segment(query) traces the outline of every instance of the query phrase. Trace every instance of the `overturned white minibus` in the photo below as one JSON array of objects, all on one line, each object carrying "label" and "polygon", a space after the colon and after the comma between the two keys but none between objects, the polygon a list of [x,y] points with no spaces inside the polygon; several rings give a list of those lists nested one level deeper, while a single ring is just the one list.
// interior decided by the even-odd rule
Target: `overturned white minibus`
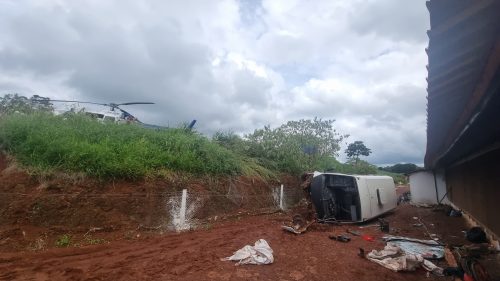
[{"label": "overturned white minibus", "polygon": [[397,198],[395,186],[393,179],[388,176],[382,176],[350,175],[335,173],[326,173],[314,172],[310,187],[310,193],[312,201],[317,213],[317,217],[319,221],[356,222],[362,222],[374,218],[394,209],[397,205]]}]

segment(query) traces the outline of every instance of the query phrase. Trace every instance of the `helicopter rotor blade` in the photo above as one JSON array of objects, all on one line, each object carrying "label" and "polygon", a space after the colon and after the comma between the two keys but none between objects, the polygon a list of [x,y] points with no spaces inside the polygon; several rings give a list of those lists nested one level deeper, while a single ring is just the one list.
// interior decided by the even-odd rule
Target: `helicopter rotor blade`
[{"label": "helicopter rotor blade", "polygon": [[156,104],[152,102],[128,102],[126,103],[115,104],[116,106],[127,105],[143,104]]},{"label": "helicopter rotor blade", "polygon": [[118,103],[106,103],[90,102],[86,101],[70,100],[62,100],[54,99],[50,99],[48,100],[44,100],[42,101],[55,102],[67,102],[93,104],[98,105],[109,106],[115,108],[122,105],[126,105],[145,104],[156,104],[152,102],[136,102]]}]

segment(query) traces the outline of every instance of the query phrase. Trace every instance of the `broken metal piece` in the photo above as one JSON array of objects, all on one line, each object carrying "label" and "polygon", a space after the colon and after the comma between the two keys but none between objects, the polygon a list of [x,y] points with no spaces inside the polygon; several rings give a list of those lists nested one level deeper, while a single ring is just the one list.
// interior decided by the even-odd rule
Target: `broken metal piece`
[{"label": "broken metal piece", "polygon": [[282,229],[289,232],[296,234],[300,234],[306,232],[307,230],[315,221],[308,222],[299,214],[297,214],[293,216],[291,224],[287,225],[282,225]]},{"label": "broken metal piece", "polygon": [[367,257],[365,255],[365,250],[363,248],[359,248],[358,256],[362,258],[363,258]]},{"label": "broken metal piece", "polygon": [[335,240],[341,242],[350,242],[351,240],[351,238],[349,236],[345,235],[329,235],[329,238],[333,240]]},{"label": "broken metal piece", "polygon": [[296,234],[300,234],[303,233],[290,226],[287,226],[283,225],[282,228],[283,230]]}]

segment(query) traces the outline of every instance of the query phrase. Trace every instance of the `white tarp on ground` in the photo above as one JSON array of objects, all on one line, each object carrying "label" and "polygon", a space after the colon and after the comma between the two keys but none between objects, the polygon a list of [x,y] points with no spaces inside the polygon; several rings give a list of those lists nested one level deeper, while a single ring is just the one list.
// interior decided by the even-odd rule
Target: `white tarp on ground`
[{"label": "white tarp on ground", "polygon": [[235,265],[246,264],[271,264],[274,260],[273,255],[273,251],[270,247],[266,240],[260,239],[255,242],[254,246],[247,245],[235,252],[232,256],[220,259],[227,262],[227,260],[238,261]]},{"label": "white tarp on ground", "polygon": [[388,244],[382,251],[372,250],[366,257],[372,261],[396,272],[401,271],[413,271],[417,268],[421,266],[427,270],[441,277],[443,269],[435,265],[431,262],[424,259],[420,254],[414,254],[406,253],[399,247],[394,245]]},{"label": "white tarp on ground", "polygon": [[386,235],[382,239],[387,242],[387,245],[392,245],[401,248],[405,253],[410,254],[420,255],[427,259],[440,259],[444,257],[444,245],[441,244],[433,240],[424,240],[411,238],[407,237]]}]

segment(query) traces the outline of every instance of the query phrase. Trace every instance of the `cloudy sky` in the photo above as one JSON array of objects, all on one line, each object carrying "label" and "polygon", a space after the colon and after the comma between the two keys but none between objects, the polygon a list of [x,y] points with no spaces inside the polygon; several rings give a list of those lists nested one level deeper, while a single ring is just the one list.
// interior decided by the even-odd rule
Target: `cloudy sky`
[{"label": "cloudy sky", "polygon": [[267,124],[276,126],[288,120],[317,117],[337,120],[335,126],[340,132],[351,135],[347,142],[362,140],[374,152],[367,160],[377,164],[404,162],[422,163],[425,150],[426,104],[426,31],[430,25],[424,0],[316,0],[213,0],[146,1],[128,0],[105,1],[21,0],[0,0],[0,95],[14,92],[26,95],[37,94],[54,98],[76,99],[101,102],[151,101],[157,104],[125,107],[142,121],[163,125],[174,125],[197,118],[197,130],[209,134],[219,130],[229,130],[239,133],[248,133]]}]

